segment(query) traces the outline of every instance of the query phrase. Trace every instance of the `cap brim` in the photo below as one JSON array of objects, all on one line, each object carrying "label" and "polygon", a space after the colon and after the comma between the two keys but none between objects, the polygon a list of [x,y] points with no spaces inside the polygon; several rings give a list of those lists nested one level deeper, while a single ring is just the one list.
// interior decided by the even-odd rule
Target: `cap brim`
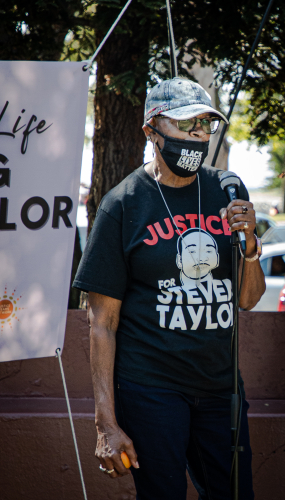
[{"label": "cap brim", "polygon": [[227,124],[229,123],[226,117],[220,112],[209,106],[201,104],[196,105],[192,105],[184,106],[167,111],[162,111],[161,115],[174,119],[179,120],[184,120],[192,118],[201,114],[208,113],[212,114],[221,118]]}]

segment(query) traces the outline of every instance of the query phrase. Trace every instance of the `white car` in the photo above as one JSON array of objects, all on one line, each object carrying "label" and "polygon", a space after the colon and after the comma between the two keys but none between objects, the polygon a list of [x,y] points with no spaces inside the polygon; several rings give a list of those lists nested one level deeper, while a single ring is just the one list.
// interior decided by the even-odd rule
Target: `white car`
[{"label": "white car", "polygon": [[257,236],[262,239],[262,243],[265,244],[281,242],[285,242],[285,225],[284,221],[280,222],[280,221],[276,222],[272,217],[267,214],[259,212],[256,212],[256,226]]},{"label": "white car", "polygon": [[281,290],[285,282],[285,242],[280,243],[269,243],[263,246],[263,252],[260,258],[260,263],[265,276],[266,286],[266,291],[252,311],[278,311],[279,295]]},{"label": "white car", "polygon": [[256,215],[256,227],[257,235],[260,239],[264,234],[265,232],[271,228],[276,228],[277,226],[276,222],[272,217],[267,214],[260,212],[256,212],[255,217]]}]

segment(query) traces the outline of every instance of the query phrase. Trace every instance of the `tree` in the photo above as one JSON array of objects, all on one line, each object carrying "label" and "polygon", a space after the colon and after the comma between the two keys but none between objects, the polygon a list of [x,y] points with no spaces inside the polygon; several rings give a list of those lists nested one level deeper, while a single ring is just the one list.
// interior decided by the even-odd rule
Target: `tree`
[{"label": "tree", "polygon": [[[103,195],[142,162],[142,153],[144,145],[144,137],[140,129],[143,119],[143,105],[147,82],[151,85],[156,82],[155,75],[170,77],[165,1],[138,0],[133,2],[98,57],[97,88],[95,99],[95,128],[93,178],[88,206],[90,227],[93,222],[97,207]],[[235,84],[239,78],[267,5],[267,1],[262,0],[257,4],[254,0],[231,2],[224,0],[203,0],[187,2],[179,0],[172,3],[173,24],[178,53],[179,75],[189,76],[192,67],[197,61],[202,65],[212,65],[215,69],[215,81],[218,86],[228,83]],[[263,31],[259,46],[243,85],[244,89],[250,91],[246,110],[251,138],[257,140],[260,145],[266,143],[272,133],[280,137],[284,135],[284,114],[281,97],[285,89],[284,69],[282,65],[285,43],[283,26],[285,14],[285,6],[277,1],[272,9],[270,20]],[[99,0],[94,17],[97,46],[124,5],[126,0]]]},{"label": "tree", "polygon": [[[144,135],[141,129],[143,117],[143,104],[147,88],[134,78],[130,93],[128,87],[132,69],[136,64],[140,47],[136,45],[129,34],[123,35],[114,35],[100,54],[98,59],[96,92],[94,101],[95,111],[94,156],[92,182],[88,203],[89,228],[92,227],[97,208],[104,194],[117,184],[137,167],[142,160],[145,143]],[[98,40],[102,37],[97,32]],[[119,73],[119,80],[115,81]]]},{"label": "tree", "polygon": [[285,142],[281,142],[278,138],[274,138],[271,142],[269,153],[271,157],[269,161],[269,165],[274,175],[267,179],[267,188],[281,188],[282,192],[282,212],[285,212]]},{"label": "tree", "polygon": [[[145,144],[145,138],[142,130],[144,102],[146,94],[146,87],[149,76],[149,52],[151,39],[155,36],[154,32],[153,11],[158,12],[164,2],[160,1],[138,1],[133,3],[121,21],[116,31],[109,39],[100,53],[97,62],[97,81],[94,105],[95,111],[94,156],[92,182],[88,203],[89,229],[91,229],[98,206],[104,194],[117,184],[142,163]],[[120,1],[99,2],[94,19],[96,27],[96,45],[98,46],[109,28],[118,15],[124,3]]]},{"label": "tree", "polygon": [[[95,99],[95,126],[93,179],[88,206],[90,227],[101,198],[106,192],[142,162],[144,138],[141,128],[143,117],[143,106],[147,84],[154,85],[157,76],[170,77],[165,0],[134,0],[100,54],[97,61],[97,87]],[[8,59],[58,60],[62,54],[73,59],[87,59],[93,52],[93,32],[98,45],[125,4],[125,0],[57,0],[18,0],[10,4],[0,0],[1,27],[0,36],[0,58]],[[173,24],[178,54],[179,75],[188,77],[194,64],[212,65],[215,70],[215,84],[220,88],[225,82],[234,86],[239,78],[269,0],[251,0],[230,2],[226,0],[173,0],[172,5]],[[285,34],[284,30],[285,6],[283,2],[276,0],[274,4],[242,88],[250,93],[246,111],[251,137],[261,145],[267,142],[271,136],[284,137],[284,105],[285,75],[284,58]],[[63,51],[63,42],[68,33],[70,40]]]},{"label": "tree", "polygon": [[84,16],[84,25],[88,24],[88,19],[86,15],[91,0],[15,0],[11,2],[4,0],[0,0],[0,16],[1,21],[0,40],[0,59],[5,60],[36,60],[41,61],[56,60],[60,60],[64,47],[64,41],[68,32],[77,30],[78,25],[82,25],[82,16]]},{"label": "tree", "polygon": [[[190,2],[195,5],[197,29],[192,25],[190,31],[200,49],[214,66],[216,71],[215,82],[219,87],[226,83],[235,85],[239,78],[246,61],[268,3],[264,0],[257,2],[252,0],[232,2],[220,0],[205,2]],[[284,93],[285,87],[284,78],[285,74],[284,59],[285,34],[284,29],[285,7],[284,2],[276,1],[273,5],[269,19],[263,30],[258,47],[251,62],[249,70],[243,84],[242,89],[249,92],[249,102],[246,110],[250,125],[250,137],[257,140],[259,145],[263,145],[274,135],[284,139]],[[205,19],[216,20],[206,26]]]},{"label": "tree", "polygon": [[[89,200],[90,224],[102,195],[142,161],[144,137],[140,130],[143,117],[143,105],[147,83],[155,84],[155,75],[169,77],[169,62],[165,0],[134,0],[99,56],[96,101],[96,126],[94,168],[94,179]],[[1,23],[0,42],[0,58],[5,59],[20,59],[50,60],[59,59],[63,51],[63,42],[68,32],[71,40],[64,50],[65,56],[74,59],[86,59],[92,54],[94,47],[93,39],[94,29],[97,46],[125,4],[125,0],[69,0],[19,0],[7,6],[7,2],[0,0]],[[189,76],[192,67],[197,61],[202,65],[212,65],[215,70],[215,82],[219,87],[225,83],[235,84],[246,60],[267,5],[267,0],[253,0],[230,2],[226,0],[178,0],[171,2],[175,37],[178,50],[179,75]],[[272,134],[284,137],[284,112],[283,99],[285,82],[284,73],[284,26],[285,8],[284,3],[276,0],[243,86],[251,94],[246,111],[249,120],[251,137],[256,138],[259,144],[265,143]],[[126,132],[126,115],[130,126]]]}]

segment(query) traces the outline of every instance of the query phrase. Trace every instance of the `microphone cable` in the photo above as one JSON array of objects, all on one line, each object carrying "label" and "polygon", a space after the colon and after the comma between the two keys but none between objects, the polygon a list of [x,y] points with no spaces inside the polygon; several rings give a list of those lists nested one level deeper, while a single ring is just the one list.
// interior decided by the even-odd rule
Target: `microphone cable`
[{"label": "microphone cable", "polygon": [[245,260],[245,258],[243,258],[243,263],[242,267],[241,278],[238,292],[237,301],[235,309],[234,313],[233,311],[234,316],[232,333],[231,344],[231,355],[232,357],[233,343],[233,339],[237,321],[238,310],[239,308],[239,304],[242,288],[244,276]]},{"label": "microphone cable", "polygon": [[[237,454],[239,438],[241,422],[242,406],[242,396],[240,384],[238,384],[239,393],[240,397],[240,403],[238,419],[237,426],[237,430],[235,446],[234,453],[233,453],[231,469],[230,476],[230,483],[232,479],[233,470],[235,461],[237,457]],[[231,358],[232,360],[233,342],[234,334],[236,327],[238,314],[239,304],[242,288],[244,276],[245,260],[245,258],[243,258],[241,277],[238,293],[237,301],[234,313],[233,327],[232,331],[231,346]]]}]

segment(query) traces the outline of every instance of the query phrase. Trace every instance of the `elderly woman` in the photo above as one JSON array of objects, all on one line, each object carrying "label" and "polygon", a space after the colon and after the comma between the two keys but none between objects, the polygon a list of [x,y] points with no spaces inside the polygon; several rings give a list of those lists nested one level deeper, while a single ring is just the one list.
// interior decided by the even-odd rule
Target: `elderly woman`
[{"label": "elderly woman", "polygon": [[[231,231],[243,230],[246,238],[246,252],[240,260],[240,268],[245,258],[244,279],[239,307],[250,309],[256,304],[265,290],[264,277],[259,263],[255,233],[255,212],[242,182],[239,191],[240,199],[228,203],[219,181],[220,170],[205,165],[210,136],[217,131],[220,120],[227,121],[223,115],[212,107],[210,97],[200,85],[186,79],[176,78],[161,82],[152,89],[146,100],[144,130],[146,136],[153,144],[154,160],[141,166],[104,197],[99,208],[74,284],[78,288],[89,292],[90,316],[91,367],[95,398],[95,422],[98,436],[96,451],[102,472],[114,478],[130,473],[122,463],[121,452],[125,450],[131,462],[138,500],[186,500],[186,469],[202,500],[230,500],[231,447],[230,414],[231,377],[231,340],[233,320],[231,250]],[[239,443],[245,448],[240,455],[240,499],[252,500],[251,457],[247,421],[248,403],[243,400]],[[243,383],[240,377],[241,392],[244,398]]]}]

